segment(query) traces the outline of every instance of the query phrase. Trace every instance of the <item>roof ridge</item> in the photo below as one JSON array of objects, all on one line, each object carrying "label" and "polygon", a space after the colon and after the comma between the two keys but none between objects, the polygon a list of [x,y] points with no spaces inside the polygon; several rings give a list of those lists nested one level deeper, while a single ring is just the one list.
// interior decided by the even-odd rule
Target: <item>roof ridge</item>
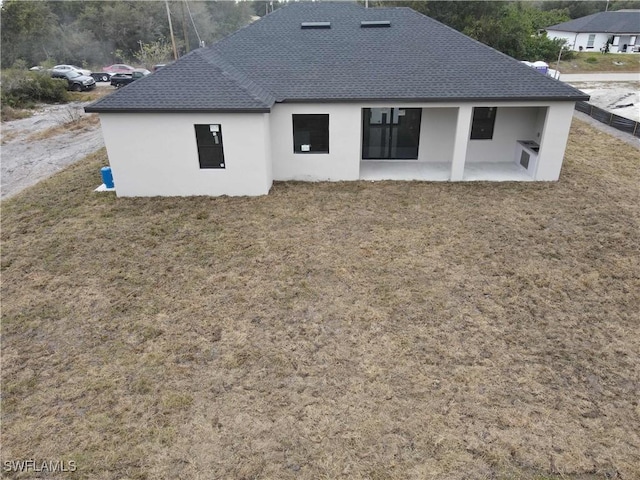
[{"label": "roof ridge", "polygon": [[270,107],[275,103],[275,95],[249,78],[246,74],[235,67],[228,62],[221,53],[213,49],[205,51],[197,50],[201,59],[220,71],[224,75],[229,78],[253,99],[264,104],[265,106]]}]

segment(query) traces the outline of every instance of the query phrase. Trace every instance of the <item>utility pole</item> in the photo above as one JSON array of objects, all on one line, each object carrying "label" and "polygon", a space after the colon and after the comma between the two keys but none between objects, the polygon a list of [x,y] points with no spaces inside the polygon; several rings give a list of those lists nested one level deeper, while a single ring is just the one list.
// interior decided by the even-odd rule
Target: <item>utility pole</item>
[{"label": "utility pole", "polygon": [[169,7],[168,0],[165,0],[165,2],[167,13],[170,31],[170,33],[172,44],[174,55],[174,60],[177,60],[178,58],[177,50],[176,45],[174,34],[172,26],[171,16]]},{"label": "utility pole", "polygon": [[[559,67],[563,50],[565,46],[566,45],[561,45],[560,50],[558,57],[556,67],[557,77],[559,80],[560,74]],[[571,48],[570,46],[567,48]]]},{"label": "utility pole", "polygon": [[187,24],[185,10],[184,6],[184,2],[181,2],[182,21],[182,25],[184,37],[185,45],[185,54],[189,52],[190,48],[188,36]]}]

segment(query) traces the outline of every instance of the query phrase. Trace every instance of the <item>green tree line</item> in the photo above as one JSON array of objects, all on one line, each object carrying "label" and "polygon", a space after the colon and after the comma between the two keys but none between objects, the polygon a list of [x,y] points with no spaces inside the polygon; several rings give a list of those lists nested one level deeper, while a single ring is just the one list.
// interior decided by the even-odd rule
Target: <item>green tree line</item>
[{"label": "green tree line", "polygon": [[[92,2],[78,1],[44,1],[4,0],[0,9],[1,23],[1,60],[3,68],[11,67],[17,62],[26,65],[65,63],[89,66],[105,65],[116,62],[131,61],[144,50],[145,45],[170,43],[170,34],[165,1],[127,1],[123,0]],[[247,2],[174,0],[168,2],[178,51],[180,55],[198,47],[201,40],[208,45],[249,23],[254,12],[251,3]]]}]

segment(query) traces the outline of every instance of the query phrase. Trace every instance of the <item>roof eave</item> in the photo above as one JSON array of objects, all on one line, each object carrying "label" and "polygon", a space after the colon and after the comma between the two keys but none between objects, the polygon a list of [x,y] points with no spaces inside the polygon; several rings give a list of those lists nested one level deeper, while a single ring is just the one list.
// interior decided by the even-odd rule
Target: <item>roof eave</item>
[{"label": "roof eave", "polygon": [[445,102],[449,103],[512,102],[530,102],[549,101],[568,102],[585,101],[589,99],[590,95],[578,95],[565,97],[551,96],[533,96],[511,97],[467,97],[435,98],[391,98],[387,97],[383,98],[317,98],[283,99],[277,103],[352,103],[375,102],[390,102],[435,103]]},{"label": "roof eave", "polygon": [[84,108],[86,113],[97,113],[101,114],[110,113],[268,113],[272,110],[269,108],[244,108],[240,109],[228,108],[147,108],[97,108],[88,106]]}]

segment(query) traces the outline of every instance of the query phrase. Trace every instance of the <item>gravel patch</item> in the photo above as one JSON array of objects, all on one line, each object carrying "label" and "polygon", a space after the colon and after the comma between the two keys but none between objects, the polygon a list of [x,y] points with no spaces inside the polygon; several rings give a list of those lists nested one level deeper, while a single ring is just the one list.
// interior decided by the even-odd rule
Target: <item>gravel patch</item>
[{"label": "gravel patch", "polygon": [[1,198],[6,199],[50,176],[67,166],[80,160],[104,146],[99,124],[88,122],[79,130],[56,132],[49,137],[35,141],[29,139],[35,135],[65,124],[88,116],[83,109],[87,102],[77,102],[63,105],[50,105],[40,109],[31,117],[2,124],[1,169]]}]

